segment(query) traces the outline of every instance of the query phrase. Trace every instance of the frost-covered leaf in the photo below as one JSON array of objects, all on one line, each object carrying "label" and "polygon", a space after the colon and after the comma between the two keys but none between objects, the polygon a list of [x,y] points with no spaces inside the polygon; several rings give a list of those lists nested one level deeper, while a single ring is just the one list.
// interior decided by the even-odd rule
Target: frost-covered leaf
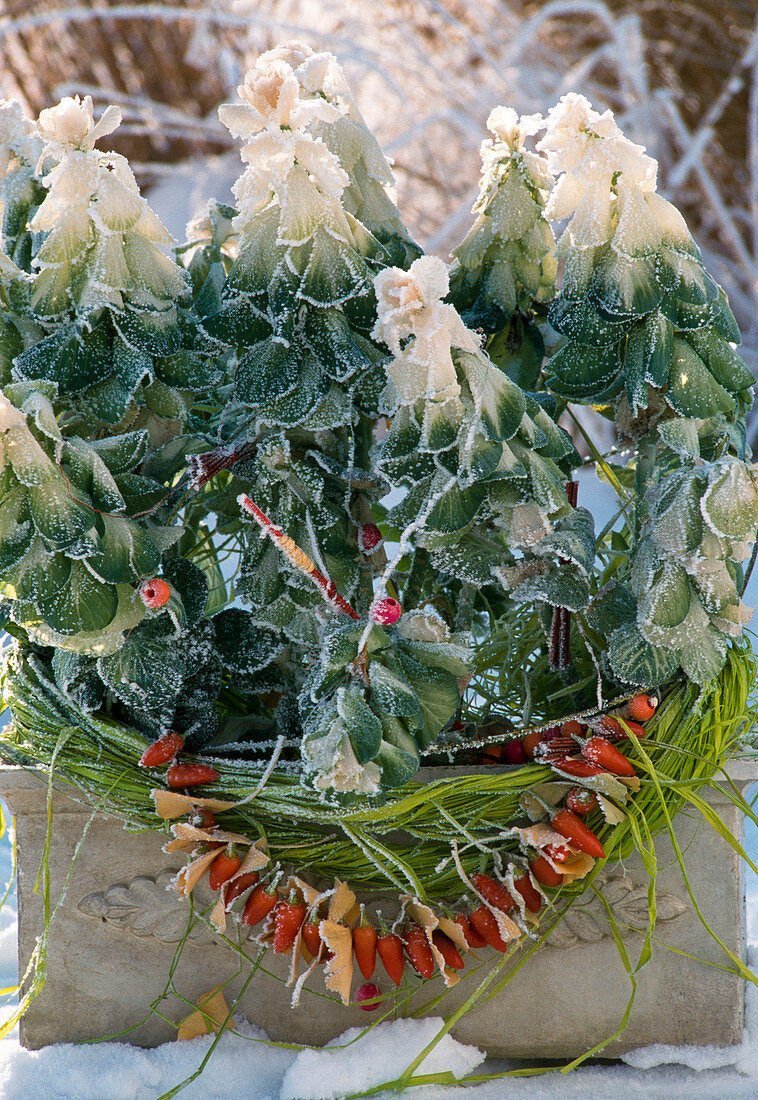
[{"label": "frost-covered leaf", "polygon": [[382,724],[366,701],[363,689],[356,684],[339,689],[337,697],[337,709],[345,724],[346,729],[359,763],[363,764],[375,758],[379,750],[382,738]]},{"label": "frost-covered leaf", "polygon": [[45,581],[40,586],[37,598],[37,604],[46,621],[55,632],[65,635],[105,630],[115,617],[118,605],[117,591],[113,585],[103,583],[93,576],[82,561],[71,561],[57,554],[45,575]]},{"label": "frost-covered leaf", "polygon": [[204,616],[208,599],[208,581],[204,571],[192,562],[182,556],[174,556],[166,559],[163,572],[166,579],[180,595],[188,623],[195,623]]},{"label": "frost-covered leaf", "polygon": [[[158,722],[169,721],[182,688],[187,665],[182,646],[166,644],[165,638],[145,636],[142,631],[135,631],[125,641],[123,646],[114,654],[98,658],[98,671],[105,685],[120,699],[135,711]],[[156,669],[160,669],[160,675],[156,675]]]},{"label": "frost-covered leaf", "polygon": [[546,378],[553,393],[570,400],[593,401],[607,398],[617,391],[621,365],[618,345],[612,344],[598,348],[579,344],[569,343],[559,350],[545,365]]},{"label": "frost-covered leaf", "polygon": [[101,549],[87,559],[88,566],[105,581],[113,583],[133,583],[154,577],[160,566],[160,553],[147,532],[135,522],[122,517],[104,514],[97,518],[102,529],[100,537]]},{"label": "frost-covered leaf", "polygon": [[[365,341],[361,341],[352,330],[343,313],[335,308],[309,311],[305,332],[307,340],[326,371],[333,379],[342,382],[369,367],[377,357],[376,351]],[[368,353],[370,347],[373,354]]]},{"label": "frost-covered leaf", "polygon": [[531,547],[533,553],[541,557],[557,557],[573,563],[585,572],[590,573],[593,567],[595,554],[594,518],[586,508],[576,508],[568,515],[557,520],[552,533]]},{"label": "frost-covered leaf", "polygon": [[237,396],[242,400],[252,404],[265,404],[292,392],[298,382],[302,352],[296,345],[287,345],[270,337],[245,351],[239,356],[235,384]]},{"label": "frost-covered leaf", "polygon": [[608,640],[607,660],[613,673],[620,680],[626,683],[650,689],[671,678],[676,672],[680,664],[677,652],[652,645],[645,640],[634,623],[625,623],[612,632]]},{"label": "frost-covered leaf", "polygon": [[673,325],[659,313],[655,312],[650,314],[631,328],[624,356],[624,372],[627,391],[632,409],[646,408],[648,404],[648,385],[661,389],[665,387],[670,376],[673,342]]},{"label": "frost-covered leaf", "polygon": [[117,475],[132,471],[145,457],[147,451],[148,435],[147,431],[137,431],[90,441],[89,445],[96,454],[101,458],[112,474]]},{"label": "frost-covered leaf", "polygon": [[636,602],[628,589],[622,584],[616,581],[612,581],[601,589],[590,601],[585,611],[585,616],[590,627],[604,635],[608,635],[620,624],[633,621],[636,616]]},{"label": "frost-covered leaf", "polygon": [[254,624],[252,615],[248,612],[235,608],[228,608],[215,615],[212,620],[216,633],[216,646],[223,664],[232,671],[242,676],[251,676],[272,663],[280,652],[281,646],[275,633]]},{"label": "frost-covered leaf", "polygon": [[725,637],[713,627],[709,626],[697,634],[696,641],[693,637],[693,643],[682,649],[681,656],[681,665],[688,678],[699,684],[705,684],[715,679],[723,667],[726,659],[727,645]]},{"label": "frost-covered leaf", "polygon": [[515,586],[510,593],[514,602],[522,604],[537,601],[543,602],[553,607],[562,607],[572,611],[578,611],[585,607],[589,600],[589,588],[585,578],[576,566],[567,565],[559,568],[555,568],[526,577]]},{"label": "frost-covered leaf", "polygon": [[72,702],[87,713],[97,710],[102,704],[105,693],[104,686],[97,672],[95,659],[62,649],[55,649],[52,660],[52,667],[57,685]]},{"label": "frost-covered leaf", "polygon": [[607,246],[596,261],[590,287],[590,293],[600,311],[613,318],[621,317],[642,316],[656,309],[662,299],[662,289],[657,279],[655,258],[648,256],[633,257],[621,255]]},{"label": "frost-covered leaf", "polygon": [[420,759],[417,744],[398,719],[382,715],[383,738],[374,761],[381,770],[381,783],[384,788],[391,788],[402,786],[411,780],[418,770]]},{"label": "frost-covered leaf", "polygon": [[408,655],[401,652],[399,656],[401,667],[418,701],[423,719],[423,730],[416,736],[422,749],[432,743],[443,728],[454,716],[460,704],[460,693],[455,675],[440,668],[436,668],[420,664]]},{"label": "frost-covered leaf", "polygon": [[438,498],[427,519],[426,524],[427,529],[445,534],[462,530],[472,522],[486,497],[486,490],[482,484],[475,484],[465,488],[455,485]]},{"label": "frost-covered leaf", "polygon": [[52,548],[65,551],[74,547],[94,526],[95,514],[90,508],[78,503],[71,494],[63,478],[59,477],[38,486],[29,486],[28,491],[31,514],[37,529],[47,544]]},{"label": "frost-covered leaf", "polygon": [[76,488],[86,494],[94,509],[102,513],[120,512],[124,509],[125,503],[111,472],[100,456],[82,440],[76,436],[65,441],[61,450],[63,471]]},{"label": "frost-covered leaf", "polygon": [[752,542],[755,538],[758,521],[758,486],[750,468],[743,463],[736,461],[728,461],[715,468],[709,479],[709,483],[700,503],[703,517],[711,530],[718,536],[742,542]]},{"label": "frost-covered leaf", "polygon": [[30,548],[35,532],[26,491],[22,486],[4,495],[0,501],[0,578],[4,578],[7,572],[19,563]]},{"label": "frost-covered leaf", "polygon": [[407,681],[403,665],[398,662],[397,658],[385,657],[381,660],[372,661],[369,667],[369,677],[373,704],[391,716],[408,718],[420,716],[421,710],[419,702],[414,691]]},{"label": "frost-covered leaf", "polygon": [[672,361],[666,398],[674,410],[684,417],[708,417],[720,415],[732,416],[736,408],[734,397],[718,383],[701,358],[684,339],[675,338],[673,344]]}]

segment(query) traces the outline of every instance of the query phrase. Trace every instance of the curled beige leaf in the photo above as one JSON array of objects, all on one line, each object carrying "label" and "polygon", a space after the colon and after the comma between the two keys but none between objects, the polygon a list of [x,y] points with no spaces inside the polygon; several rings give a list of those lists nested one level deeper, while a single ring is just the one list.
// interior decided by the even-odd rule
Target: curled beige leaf
[{"label": "curled beige leaf", "polygon": [[190,1014],[180,1025],[177,1034],[176,1039],[180,1041],[189,1040],[204,1035],[209,1034],[211,1030],[218,1033],[229,1015],[229,1008],[225,999],[222,985],[218,984],[198,1001],[197,1009]]}]

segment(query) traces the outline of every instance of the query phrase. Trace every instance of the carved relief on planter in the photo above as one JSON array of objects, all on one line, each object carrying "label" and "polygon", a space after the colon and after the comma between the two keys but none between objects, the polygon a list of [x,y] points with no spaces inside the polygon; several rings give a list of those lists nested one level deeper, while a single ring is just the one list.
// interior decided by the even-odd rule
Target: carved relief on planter
[{"label": "carved relief on planter", "polygon": [[[573,904],[564,918],[550,933],[546,940],[547,945],[556,948],[570,948],[582,943],[597,943],[612,935],[608,909],[622,937],[630,932],[641,932],[647,930],[649,902],[647,885],[638,885],[623,875],[599,875],[596,881],[601,895],[591,893]],[[687,904],[672,894],[656,892],[657,921],[671,921],[687,910]]]},{"label": "carved relief on planter", "polygon": [[[90,916],[97,917],[141,937],[153,936],[166,943],[176,943],[186,936],[190,912],[187,902],[169,887],[176,872],[166,870],[155,876],[137,876],[129,882],[112,884],[106,890],[89,894],[78,902],[78,910]],[[545,940],[553,948],[571,948],[580,943],[597,943],[611,935],[607,904],[621,935],[646,930],[648,920],[648,889],[621,875],[598,876],[597,883],[606,904],[594,893],[572,905],[567,914]],[[662,922],[674,919],[685,911],[687,905],[672,894],[656,893],[657,919]],[[194,943],[204,944],[214,941],[214,933],[202,919],[196,919],[187,938]],[[211,901],[197,891],[196,904],[201,911]],[[244,939],[250,931],[240,925],[240,930]]]},{"label": "carved relief on planter", "polygon": [[[127,884],[116,882],[103,891],[92,893],[81,899],[77,906],[80,911],[90,916],[102,919],[120,929],[127,930],[140,937],[153,936],[165,943],[176,943],[186,937],[192,942],[201,944],[210,943],[214,938],[212,930],[190,910],[188,903],[173,890],[170,885],[176,874],[175,870],[165,870],[154,877],[141,875],[134,878]],[[191,917],[195,921],[187,937],[187,930]]]}]

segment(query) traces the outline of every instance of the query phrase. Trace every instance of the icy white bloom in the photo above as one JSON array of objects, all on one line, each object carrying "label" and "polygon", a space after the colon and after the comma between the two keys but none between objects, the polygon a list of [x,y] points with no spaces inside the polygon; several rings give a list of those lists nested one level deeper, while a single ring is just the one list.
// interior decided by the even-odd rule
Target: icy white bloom
[{"label": "icy white bloom", "polygon": [[500,175],[509,169],[511,162],[517,162],[532,186],[548,192],[553,184],[546,157],[525,150],[525,139],[544,128],[545,121],[539,114],[519,117],[514,109],[500,105],[492,110],[487,120],[487,128],[493,135],[493,139],[485,139],[481,145],[483,172],[480,195],[474,210],[485,209],[500,181]]},{"label": "icy white bloom", "polygon": [[[279,55],[281,51],[272,51],[260,57],[238,90],[243,104],[223,104],[219,109],[219,118],[234,136],[242,138],[241,158],[250,166],[236,183],[234,189],[240,213],[234,224],[238,231],[276,195],[283,208],[280,241],[297,245],[309,237],[319,220],[338,225],[342,236],[349,232],[335,206],[350,180],[336,156],[308,128],[317,124],[334,122],[344,115],[346,108],[328,102],[322,95],[305,92],[291,63]],[[314,64],[319,54],[309,60]],[[290,60],[299,60],[299,53]]]},{"label": "icy white bloom", "polygon": [[[47,140],[39,161],[49,167],[51,159],[57,162],[41,180],[49,191],[30,223],[31,230],[48,233],[33,263],[38,272],[32,294],[32,308],[45,315],[59,315],[73,304],[88,309],[103,305],[123,309],[125,294],[134,306],[164,309],[186,290],[186,275],[156,247],[173,239],[141,195],[130,166],[123,156],[94,149],[95,140],[114,130],[121,119],[119,108],[109,107],[95,125],[91,98],[66,97],[58,106],[41,112],[40,129]],[[72,275],[72,265],[79,265],[75,279]]]},{"label": "icy white bloom", "polygon": [[99,120],[95,124],[92,98],[88,95],[82,100],[79,96],[65,97],[55,107],[44,109],[41,113],[38,121],[39,131],[45,142],[41,160],[49,156],[59,160],[68,151],[77,149],[87,152],[93,149],[96,141],[100,138],[114,131],[121,122],[121,109],[112,105],[106,108]]},{"label": "icy white bloom", "polygon": [[33,166],[38,160],[42,146],[36,123],[24,115],[21,105],[17,101],[1,99],[0,104],[0,178],[4,177],[16,166],[21,165]]},{"label": "icy white bloom", "polygon": [[292,68],[303,91],[309,95],[322,94],[330,101],[337,96],[351,96],[342,69],[333,54],[326,52],[315,52],[306,44],[294,40],[261,54],[257,64],[267,64],[271,61],[283,61]]},{"label": "icy white bloom", "polygon": [[457,347],[477,353],[479,349],[472,335],[466,328],[454,307],[441,301],[449,290],[448,269],[441,259],[431,256],[423,256],[414,261],[408,271],[390,267],[378,273],[374,282],[377,299],[377,318],[371,337],[388,345],[394,357],[386,369],[400,404],[410,404],[422,398],[435,402],[451,400],[459,395],[460,389],[451,353],[451,347]]},{"label": "icy white bloom", "polygon": [[599,246],[613,239],[615,249],[626,254],[649,252],[659,245],[667,230],[662,223],[671,221],[666,200],[652,199],[656,189],[657,163],[638,145],[627,139],[617,125],[610,110],[599,115],[584,96],[571,93],[564,96],[548,115],[546,133],[537,148],[547,154],[550,171],[556,175],[563,173],[553,189],[546,211],[550,218],[571,220],[559,247],[564,253],[568,245],[583,248]]},{"label": "icy white bloom", "polygon": [[263,130],[276,130],[280,129],[301,130],[318,121],[333,122],[344,114],[344,108],[328,102],[323,96],[312,93],[301,96],[303,89],[291,64],[273,55],[275,50],[261,56],[254,67],[247,72],[243,84],[236,89],[244,104],[222,104],[219,108],[219,118],[234,136],[246,139]]}]

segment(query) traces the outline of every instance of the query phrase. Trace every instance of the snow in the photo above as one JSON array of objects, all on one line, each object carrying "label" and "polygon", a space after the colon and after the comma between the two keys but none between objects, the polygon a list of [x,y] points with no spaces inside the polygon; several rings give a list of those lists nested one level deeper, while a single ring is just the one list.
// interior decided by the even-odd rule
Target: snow
[{"label": "snow", "polygon": [[[433,1039],[443,1025],[443,1020],[437,1016],[420,1020],[408,1019],[382,1022],[360,1039],[362,1028],[352,1028],[322,1049],[301,1051],[285,1075],[278,1100],[337,1100],[344,1096],[347,1083],[351,1092],[365,1091],[388,1081],[388,1072],[393,1076],[403,1070]],[[457,1080],[470,1073],[484,1061],[486,1055],[474,1046],[462,1044],[446,1034],[415,1071],[419,1075],[451,1072]]]}]

